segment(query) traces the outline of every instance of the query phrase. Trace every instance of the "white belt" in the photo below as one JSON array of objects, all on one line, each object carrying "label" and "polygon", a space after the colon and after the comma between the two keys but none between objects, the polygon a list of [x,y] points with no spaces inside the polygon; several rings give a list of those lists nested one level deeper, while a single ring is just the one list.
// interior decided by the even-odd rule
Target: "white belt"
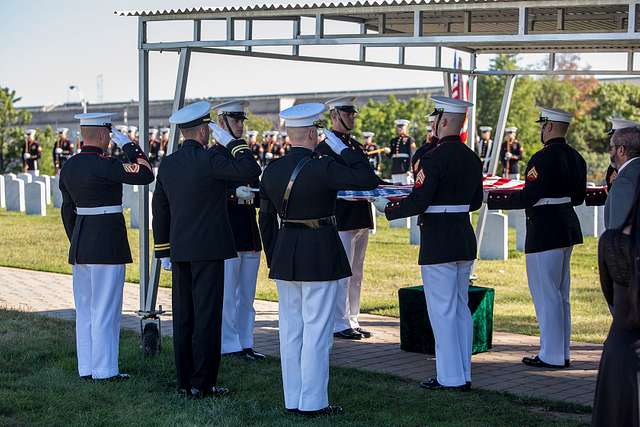
[{"label": "white belt", "polygon": [[239,199],[238,197],[237,202],[237,204],[240,205],[250,205],[254,204],[254,200],[252,199]]},{"label": "white belt", "polygon": [[85,216],[92,215],[98,215],[107,214],[122,213],[124,208],[120,205],[116,205],[114,206],[88,207],[83,208],[81,207],[77,207],[76,210],[77,215],[81,215]]},{"label": "white belt", "polygon": [[392,155],[392,158],[408,158],[410,157],[409,154],[403,153],[399,153],[401,154],[396,154]]},{"label": "white belt", "polygon": [[571,198],[569,197],[559,197],[555,198],[542,198],[537,201],[534,205],[535,206],[550,205],[555,205],[566,204],[571,203]]},{"label": "white belt", "polygon": [[468,213],[471,205],[435,205],[433,206],[429,206],[425,212],[430,214],[433,213]]}]

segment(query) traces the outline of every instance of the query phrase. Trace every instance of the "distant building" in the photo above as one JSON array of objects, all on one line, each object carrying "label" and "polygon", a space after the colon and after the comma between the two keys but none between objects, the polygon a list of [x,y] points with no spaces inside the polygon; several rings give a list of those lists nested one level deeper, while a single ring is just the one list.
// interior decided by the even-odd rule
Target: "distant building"
[{"label": "distant building", "polygon": [[[242,97],[251,100],[249,110],[254,114],[268,119],[274,124],[274,128],[279,128],[279,112],[283,109],[295,104],[306,102],[323,102],[329,99],[350,94],[358,97],[361,105],[369,100],[384,101],[390,95],[394,95],[400,100],[406,100],[421,95],[426,96],[442,93],[442,87],[428,87],[424,88],[389,89],[377,90],[304,93],[273,95],[246,96]],[[32,116],[31,127],[44,128],[49,125],[54,128],[65,127],[73,131],[79,131],[78,122],[72,116],[82,112],[82,106],[78,103],[69,103],[51,109],[38,106],[20,108],[30,112]],[[114,124],[125,124],[139,126],[138,119],[138,101],[88,104],[87,112],[98,111],[113,112],[117,114],[114,120]],[[173,100],[149,101],[149,126],[157,128],[168,126],[168,118],[171,114]],[[234,99],[234,97],[208,99],[213,103]],[[197,102],[197,99],[188,99],[185,103]]]}]

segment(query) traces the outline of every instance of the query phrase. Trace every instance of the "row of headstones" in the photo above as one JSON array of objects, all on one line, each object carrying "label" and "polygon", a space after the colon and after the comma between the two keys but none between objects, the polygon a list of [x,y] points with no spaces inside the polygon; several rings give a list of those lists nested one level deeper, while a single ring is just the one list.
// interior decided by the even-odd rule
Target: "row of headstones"
[{"label": "row of headstones", "polygon": [[33,215],[46,216],[46,210],[48,203],[59,208],[62,204],[62,196],[58,187],[58,176],[39,175],[36,170],[36,173],[25,173],[15,174],[11,173],[0,175],[0,207],[12,211],[23,212],[29,215]]},{"label": "row of headstones", "polygon": [[[488,212],[483,236],[480,247],[479,259],[488,260],[507,260],[509,251],[508,238],[508,228],[514,228],[516,236],[515,249],[524,252],[526,232],[526,222],[524,210],[509,211],[505,214],[498,210]],[[583,204],[574,208],[581,225],[583,236],[599,237],[604,231],[604,206],[587,206]],[[409,241],[411,245],[420,245],[420,230],[417,223],[417,217],[396,220],[390,221],[390,228],[409,228]]]},{"label": "row of headstones", "polygon": [[[30,215],[46,216],[47,205],[51,205],[59,209],[62,205],[62,195],[59,189],[59,177],[24,173],[17,174],[9,173],[0,176],[0,207],[12,211],[23,212]],[[131,210],[131,228],[138,228],[141,221],[141,213],[139,207],[139,186],[124,184],[123,189],[123,206]],[[155,182],[149,185],[149,210],[150,214],[149,227],[151,227],[151,205],[152,193],[155,186]]]}]

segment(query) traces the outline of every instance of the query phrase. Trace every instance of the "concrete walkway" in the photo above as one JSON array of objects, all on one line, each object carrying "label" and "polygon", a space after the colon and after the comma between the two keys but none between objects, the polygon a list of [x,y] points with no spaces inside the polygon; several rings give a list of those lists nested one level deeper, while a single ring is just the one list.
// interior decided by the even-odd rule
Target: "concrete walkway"
[{"label": "concrete walkway", "polygon": [[[517,334],[494,332],[493,349],[489,352],[473,356],[472,375],[474,388],[493,390],[515,394],[587,405],[592,405],[598,367],[602,346],[594,344],[572,343],[572,368],[561,370],[527,368],[520,361],[523,355],[537,353],[538,338]],[[399,319],[372,315],[362,315],[361,325],[375,334],[371,339],[359,341],[336,340],[332,354],[332,365],[386,373],[418,381],[435,375],[435,357],[400,351]],[[0,267],[0,307],[15,309],[72,320],[75,316],[70,275],[66,275]],[[255,336],[255,349],[274,356],[279,356],[278,331],[278,303],[257,300],[255,306],[257,313]],[[140,324],[136,312],[139,307],[138,293],[139,287],[133,284],[126,284],[124,294],[123,327],[139,332]],[[166,310],[171,311],[171,289],[159,288],[158,303]],[[162,322],[163,335],[172,335],[171,316],[165,315]]]}]

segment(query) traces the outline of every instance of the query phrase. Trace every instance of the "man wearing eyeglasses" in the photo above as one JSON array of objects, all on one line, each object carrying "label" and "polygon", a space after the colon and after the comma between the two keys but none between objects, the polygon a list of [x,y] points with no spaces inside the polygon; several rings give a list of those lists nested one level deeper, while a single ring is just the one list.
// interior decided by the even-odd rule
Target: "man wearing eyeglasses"
[{"label": "man wearing eyeglasses", "polygon": [[640,156],[640,123],[622,119],[612,119],[612,125],[611,139],[609,150],[612,165],[617,171],[617,176],[614,183],[611,187],[604,206],[604,223],[606,229],[615,229],[623,226],[632,207],[640,170],[640,164],[637,160]]}]

